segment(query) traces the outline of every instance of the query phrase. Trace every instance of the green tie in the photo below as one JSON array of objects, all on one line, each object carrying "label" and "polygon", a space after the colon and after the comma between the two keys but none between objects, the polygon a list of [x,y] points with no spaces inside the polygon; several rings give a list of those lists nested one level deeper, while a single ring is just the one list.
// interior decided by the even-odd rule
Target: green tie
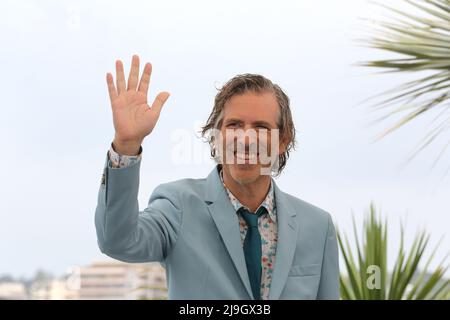
[{"label": "green tie", "polygon": [[241,207],[240,211],[247,224],[248,228],[245,238],[243,247],[247,269],[252,291],[255,300],[261,300],[260,287],[261,289],[261,274],[262,270],[261,261],[262,255],[261,242],[261,238],[258,227],[258,218],[267,211],[264,206],[260,206],[256,213],[252,213],[243,207]]}]

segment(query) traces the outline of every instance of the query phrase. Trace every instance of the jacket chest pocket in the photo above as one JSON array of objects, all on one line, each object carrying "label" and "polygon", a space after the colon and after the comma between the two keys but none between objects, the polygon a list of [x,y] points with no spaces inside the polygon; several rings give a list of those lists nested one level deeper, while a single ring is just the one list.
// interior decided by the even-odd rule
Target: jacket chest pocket
[{"label": "jacket chest pocket", "polygon": [[306,265],[293,265],[290,270],[288,276],[292,277],[299,276],[305,276],[320,275],[321,271],[321,264],[310,264]]}]

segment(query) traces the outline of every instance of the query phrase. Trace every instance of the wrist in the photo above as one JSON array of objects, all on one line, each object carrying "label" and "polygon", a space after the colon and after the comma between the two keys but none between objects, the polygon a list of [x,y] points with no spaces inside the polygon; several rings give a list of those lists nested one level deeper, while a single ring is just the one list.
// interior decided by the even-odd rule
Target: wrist
[{"label": "wrist", "polygon": [[140,153],[142,141],[124,141],[119,139],[115,137],[112,143],[112,148],[113,146],[114,151],[121,155],[132,156],[136,156]]}]

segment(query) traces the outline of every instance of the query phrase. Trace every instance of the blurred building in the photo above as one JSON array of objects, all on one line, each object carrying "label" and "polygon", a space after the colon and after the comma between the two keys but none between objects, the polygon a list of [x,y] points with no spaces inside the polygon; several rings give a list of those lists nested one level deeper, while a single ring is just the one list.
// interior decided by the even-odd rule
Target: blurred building
[{"label": "blurred building", "polygon": [[46,281],[37,281],[32,284],[30,290],[30,298],[36,300],[68,300],[79,299],[79,290],[75,287],[71,287],[69,283],[65,277],[60,279],[54,279]]},{"label": "blurred building", "polygon": [[28,295],[24,284],[19,282],[3,282],[1,283],[0,284],[0,299],[6,299],[17,300],[28,299]]},{"label": "blurred building", "polygon": [[31,291],[31,299],[60,299],[64,300],[71,299],[128,299],[132,300],[141,299],[167,299],[167,292],[165,271],[159,263],[141,264],[129,264],[113,260],[95,262],[87,266],[80,266],[71,268],[65,278],[41,283],[33,283]]}]

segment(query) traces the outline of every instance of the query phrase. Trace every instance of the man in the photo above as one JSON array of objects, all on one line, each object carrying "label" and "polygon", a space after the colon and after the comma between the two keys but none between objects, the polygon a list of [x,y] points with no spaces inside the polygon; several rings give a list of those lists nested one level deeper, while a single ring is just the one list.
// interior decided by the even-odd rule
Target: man
[{"label": "man", "polygon": [[205,179],[184,179],[158,185],[150,197],[147,208],[139,212],[138,200],[139,176],[143,140],[154,128],[163,105],[169,96],[168,92],[160,92],[150,108],[146,103],[151,71],[151,64],[147,63],[139,82],[139,57],[133,57],[127,86],[121,61],[116,61],[116,85],[111,74],[107,73],[107,83],[112,107],[115,137],[106,157],[103,177],[98,196],[95,221],[99,246],[102,252],[116,259],[128,262],[160,261],[166,268],[170,299],[339,299],[338,255],[335,231],[330,214],[280,190],[271,176],[281,174],[295,140],[295,131],[289,106],[289,99],[279,86],[259,75],[249,74],[236,76],[223,86],[216,96],[213,110],[202,132],[211,145],[211,154],[218,163]]}]

